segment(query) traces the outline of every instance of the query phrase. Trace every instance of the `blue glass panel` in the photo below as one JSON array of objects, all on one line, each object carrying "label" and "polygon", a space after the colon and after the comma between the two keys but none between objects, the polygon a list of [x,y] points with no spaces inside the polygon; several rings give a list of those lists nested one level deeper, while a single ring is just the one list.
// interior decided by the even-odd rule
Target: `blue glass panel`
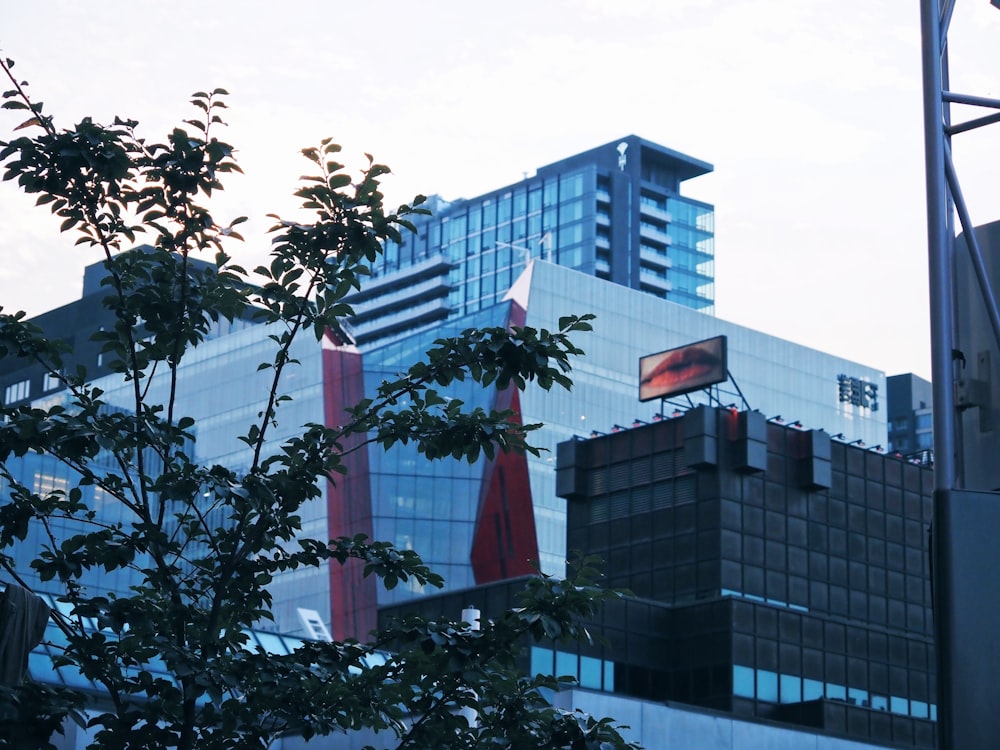
[{"label": "blue glass panel", "polygon": [[582,218],[583,214],[583,202],[580,200],[576,200],[562,204],[559,215],[560,221],[563,223],[576,221]]},{"label": "blue glass panel", "polygon": [[540,186],[535,186],[529,191],[528,202],[528,212],[531,213],[540,210],[542,205],[542,192]]},{"label": "blue glass panel", "polygon": [[84,688],[93,688],[94,684],[80,673],[78,669],[72,666],[59,667],[58,674],[69,687]]},{"label": "blue glass panel", "polygon": [[513,214],[515,218],[523,216],[526,212],[527,208],[526,199],[526,193],[524,189],[519,189],[515,191],[513,198]]},{"label": "blue glass panel", "polygon": [[[68,643],[68,639],[65,633],[60,628],[50,621],[45,630],[44,639],[45,641],[55,645],[65,647]],[[57,652],[61,649],[56,649],[55,652]]]},{"label": "blue glass panel", "polygon": [[802,678],[796,675],[781,674],[779,678],[780,696],[780,702],[785,703],[796,703],[802,701]]},{"label": "blue glass panel", "polygon": [[29,672],[34,679],[41,682],[51,682],[55,681],[55,672],[50,658],[47,653],[33,651],[28,654],[28,668]]},{"label": "blue glass panel", "polygon": [[579,682],[582,687],[601,690],[602,665],[600,660],[593,657],[581,656],[580,659],[579,678]]},{"label": "blue glass panel", "polygon": [[507,195],[499,200],[497,222],[499,224],[509,221],[511,218],[511,208],[512,200],[510,195]]},{"label": "blue glass panel", "polygon": [[910,703],[910,711],[911,715],[917,718],[929,718],[928,704],[926,702],[913,700]]},{"label": "blue glass panel", "polygon": [[757,696],[758,700],[773,702],[778,702],[778,688],[777,673],[765,670],[757,670]]},{"label": "blue glass panel", "polygon": [[566,200],[570,198],[577,197],[583,194],[583,172],[576,172],[565,175],[562,175],[560,179],[560,200]]},{"label": "blue glass panel", "polygon": [[551,179],[545,181],[544,190],[543,202],[545,206],[549,206],[555,204],[558,198],[558,184],[555,179]]},{"label": "blue glass panel", "polygon": [[803,701],[817,700],[823,698],[823,693],[824,687],[821,681],[809,679],[803,679]]},{"label": "blue glass panel", "polygon": [[615,683],[614,678],[614,663],[610,661],[604,661],[604,670],[603,689],[608,692],[613,692]]},{"label": "blue glass panel", "polygon": [[873,695],[871,699],[871,707],[876,710],[884,711],[888,711],[888,700],[886,696],[877,695]]},{"label": "blue glass panel", "polygon": [[551,675],[554,670],[553,663],[553,651],[551,650],[535,646],[531,648],[530,655],[530,671],[532,675],[537,674]]},{"label": "blue glass panel", "polygon": [[905,697],[895,696],[891,696],[890,701],[890,712],[898,714],[905,715],[909,713],[908,701]]},{"label": "blue glass panel", "polygon": [[279,635],[273,633],[269,633],[258,631],[253,631],[253,635],[261,646],[269,653],[276,654],[287,654],[288,651],[284,643]]},{"label": "blue glass panel", "polygon": [[754,698],[755,694],[754,683],[754,670],[749,667],[734,665],[733,670],[733,695],[737,697]]},{"label": "blue glass panel", "polygon": [[541,214],[535,214],[528,217],[528,240],[533,239],[541,234],[542,221]]},{"label": "blue glass panel", "polygon": [[556,651],[555,668],[555,672],[556,676],[569,676],[578,677],[578,662],[577,655],[573,653],[569,653],[561,651]]},{"label": "blue glass panel", "polygon": [[826,696],[828,699],[846,701],[847,695],[846,687],[845,686],[832,683],[827,683],[826,688]]},{"label": "blue glass panel", "polygon": [[558,227],[557,210],[555,207],[548,207],[543,210],[542,226],[547,231]]},{"label": "blue glass panel", "polygon": [[856,705],[863,706],[868,706],[870,702],[869,695],[867,691],[855,688],[848,688],[848,700]]}]

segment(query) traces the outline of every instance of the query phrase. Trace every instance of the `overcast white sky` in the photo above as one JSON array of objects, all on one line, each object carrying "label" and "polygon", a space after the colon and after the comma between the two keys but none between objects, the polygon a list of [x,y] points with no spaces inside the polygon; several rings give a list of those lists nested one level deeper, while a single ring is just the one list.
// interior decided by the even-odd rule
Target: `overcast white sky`
[{"label": "overcast white sky", "polygon": [[[717,316],[894,372],[929,373],[919,19],[917,0],[732,0],[722,3],[705,0],[509,0],[505,3],[316,0],[176,2],[0,0],[0,53],[17,60],[17,72],[63,126],[87,115],[108,122],[117,114],[140,120],[142,134],[157,138],[190,114],[189,93],[220,86],[231,91],[228,139],[237,146],[246,175],[231,180],[217,215],[250,215],[246,264],[263,256],[268,212],[291,213],[295,180],[306,167],[298,151],[332,135],[356,164],[366,150],[394,169],[384,186],[391,202],[405,201],[417,193],[466,198],[519,179],[541,165],[632,133],[715,164],[715,172],[685,185],[686,194],[716,205]],[[58,222],[6,183],[0,186],[0,305],[35,314],[78,297],[82,266],[98,258],[57,233]],[[953,90],[1000,97],[1000,14],[985,0],[959,0],[951,35]],[[976,224],[996,220],[1000,126],[955,140],[957,166]],[[0,117],[0,140],[24,117],[4,112]]]}]

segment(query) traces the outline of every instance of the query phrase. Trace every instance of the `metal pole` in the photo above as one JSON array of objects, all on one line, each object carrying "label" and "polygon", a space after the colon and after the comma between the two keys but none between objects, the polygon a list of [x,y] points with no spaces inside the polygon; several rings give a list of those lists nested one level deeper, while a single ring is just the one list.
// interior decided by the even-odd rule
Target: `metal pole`
[{"label": "metal pole", "polygon": [[939,536],[945,531],[938,522],[938,511],[956,484],[956,439],[953,366],[954,319],[953,244],[950,227],[950,214],[945,167],[945,130],[947,113],[944,108],[942,80],[947,74],[942,42],[946,39],[945,29],[953,6],[949,1],[943,8],[940,0],[920,0],[922,47],[923,106],[925,146],[932,382],[934,420],[933,433],[935,452],[935,522],[932,564],[938,679],[938,717],[937,734],[939,750],[960,750],[951,747],[952,698],[947,687],[951,685],[950,665],[943,657],[942,625],[949,614],[943,608],[950,597],[942,588],[949,579],[950,571],[941,570],[945,557],[941,552],[952,539]]},{"label": "metal pole", "polygon": [[935,485],[936,490],[950,490],[956,485],[956,435],[953,363],[952,358],[953,344],[954,296],[953,262],[954,240],[948,232],[950,205],[948,198],[945,168],[945,114],[943,110],[942,84],[943,64],[942,51],[941,8],[938,0],[921,0],[922,57],[928,240],[932,378],[934,413]]}]

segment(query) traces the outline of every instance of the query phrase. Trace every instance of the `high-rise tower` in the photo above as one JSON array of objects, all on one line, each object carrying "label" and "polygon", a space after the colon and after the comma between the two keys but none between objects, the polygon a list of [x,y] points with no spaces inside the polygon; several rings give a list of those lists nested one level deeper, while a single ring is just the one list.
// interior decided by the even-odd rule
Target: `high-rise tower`
[{"label": "high-rise tower", "polygon": [[432,215],[416,219],[417,233],[404,236],[402,244],[390,244],[374,269],[374,278],[351,300],[355,310],[353,331],[358,344],[391,340],[436,322],[477,311],[500,301],[530,258],[539,258],[709,313],[714,305],[714,207],[680,195],[681,183],[712,171],[712,165],[632,135],[539,168],[534,176],[471,199],[448,202],[434,195],[428,203]]}]

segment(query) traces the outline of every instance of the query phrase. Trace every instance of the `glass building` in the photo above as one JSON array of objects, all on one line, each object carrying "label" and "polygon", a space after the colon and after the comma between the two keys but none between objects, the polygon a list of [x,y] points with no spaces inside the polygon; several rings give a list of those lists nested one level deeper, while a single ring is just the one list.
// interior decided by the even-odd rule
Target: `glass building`
[{"label": "glass building", "polygon": [[[516,281],[505,302],[363,353],[368,387],[404,367],[441,336],[484,325],[504,325],[521,320],[531,327],[556,329],[560,317],[575,313],[594,312],[593,332],[575,337],[587,354],[573,363],[573,390],[544,391],[533,385],[517,396],[516,408],[523,423],[544,423],[544,428],[531,434],[532,442],[547,450],[540,457],[508,456],[502,466],[482,460],[472,465],[445,462],[427,463],[412,446],[397,446],[386,453],[372,448],[369,455],[374,536],[417,549],[431,566],[444,574],[449,588],[459,588],[532,572],[535,559],[545,573],[561,574],[566,558],[566,502],[556,494],[554,465],[557,443],[577,437],[605,433],[679,413],[708,400],[743,403],[767,417],[808,428],[824,427],[845,442],[863,443],[874,449],[885,440],[886,422],[876,400],[863,407],[839,399],[838,376],[845,372],[882,392],[885,378],[880,371],[724,321],[677,304],[558,265],[536,261]],[[724,334],[729,342],[728,365],[733,380],[714,392],[700,392],[672,403],[638,401],[640,356]],[[462,384],[447,394],[483,408],[503,403],[500,394]],[[426,592],[402,588],[378,594],[380,604],[396,603]]]},{"label": "glass building", "polygon": [[[188,351],[178,366],[176,413],[195,419],[190,457],[201,465],[221,464],[239,474],[252,464],[252,450],[237,437],[245,434],[266,405],[272,373],[257,366],[274,358],[275,344],[270,337],[281,332],[277,327],[244,320],[220,321],[202,343]],[[286,369],[281,391],[292,398],[281,403],[275,424],[269,432],[264,454],[278,451],[281,444],[309,423],[341,424],[345,409],[363,398],[360,358],[357,349],[329,333],[320,344],[310,335],[297,338],[289,354],[296,364]],[[32,319],[51,338],[62,338],[72,346],[67,368],[86,367],[91,384],[101,389],[108,409],[130,412],[134,409],[132,386],[112,371],[99,343],[90,340],[93,333],[113,325],[112,313],[100,303],[107,291],[98,283],[104,269],[101,263],[88,267],[81,299]],[[334,600],[340,623],[347,623],[356,611],[374,611],[374,599],[366,603],[358,600],[368,590],[350,585],[361,577],[362,567],[350,565],[333,580],[328,569],[303,568],[277,573],[272,585],[275,622],[261,625],[289,633],[303,632],[297,609],[314,609],[328,617]],[[299,511],[304,536],[326,540],[347,533],[370,533],[366,454],[359,450],[360,456],[352,459],[353,473],[325,484],[321,498],[308,502]],[[71,398],[60,380],[47,377],[41,365],[10,358],[0,359],[0,385],[5,407],[26,404],[42,407],[71,405]],[[37,493],[64,490],[79,483],[74,471],[48,455],[30,455],[6,462],[13,477]],[[46,530],[35,524],[25,542],[16,548],[18,573],[33,589],[59,595],[58,582],[43,582],[27,563],[49,540]],[[94,568],[85,572],[82,581],[93,592],[126,595],[137,580],[124,569],[109,574]],[[102,496],[99,488],[83,485],[84,499],[98,511],[100,522],[129,526],[134,519],[120,504]],[[149,403],[167,403],[170,383],[162,368],[147,383]],[[53,529],[57,538],[92,530],[82,521],[59,521]],[[350,632],[367,632],[362,624]],[[10,490],[0,482],[0,494]]]},{"label": "glass building", "polygon": [[[594,331],[576,339],[587,355],[574,363],[574,390],[543,391],[532,384],[523,394],[459,384],[445,394],[475,406],[513,409],[525,423],[542,422],[546,427],[532,434],[535,443],[549,451],[540,457],[510,456],[468,464],[450,461],[428,462],[410,446],[398,446],[385,453],[375,446],[353,452],[348,476],[324,487],[324,497],[303,511],[304,533],[319,538],[361,533],[419,551],[453,589],[532,572],[536,563],[547,573],[561,572],[566,553],[566,504],[555,492],[555,445],[576,435],[610,432],[625,418],[649,422],[679,405],[638,401],[638,357],[721,334],[729,341],[729,369],[741,395],[723,389],[712,397],[746,401],[748,407],[811,427],[818,426],[873,446],[884,439],[886,424],[876,404],[859,406],[838,400],[838,374],[847,373],[882,390],[885,376],[879,371],[729,323],[684,306],[559,265],[536,260],[521,272],[504,300],[364,352],[328,337],[319,345],[308,337],[298,341],[285,386],[293,401],[282,405],[270,449],[306,422],[340,423],[346,407],[355,403],[382,380],[408,367],[439,337],[477,326],[522,324],[552,330],[566,314],[595,313]],[[177,401],[180,411],[196,419],[195,460],[238,468],[249,463],[247,447],[237,439],[262,408],[267,374],[256,370],[271,348],[268,326],[239,322],[218,330],[181,361]],[[278,630],[298,631],[297,607],[329,612],[332,632],[362,636],[374,625],[376,602],[389,603],[425,593],[402,587],[381,593],[355,569],[334,566],[329,570],[296,570],[277,577],[273,587]],[[93,372],[110,405],[129,409],[129,390],[109,371],[88,335],[105,323],[98,295],[92,294],[35,320],[51,333],[77,342],[75,356]],[[65,399],[61,390],[47,391],[43,372],[28,368],[0,371],[0,382],[11,403]],[[22,477],[39,489],[70,480],[55,467],[46,471],[43,458],[32,457],[21,464]],[[102,587],[125,588],[125,581],[100,580]],[[167,384],[153,378],[152,395]],[[696,393],[689,404],[709,397]]]},{"label": "glass building", "polygon": [[932,388],[931,383],[911,373],[906,373],[887,377],[887,403],[888,439],[890,450],[912,457],[918,458],[925,463],[933,463],[933,429]]},{"label": "glass building", "polygon": [[[522,667],[531,674],[571,675],[588,691],[713,712],[716,719],[734,718],[820,733],[852,748],[857,742],[890,747],[934,748],[937,713],[927,530],[932,516],[933,475],[929,467],[835,439],[824,431],[769,421],[763,413],[704,404],[658,422],[561,443],[557,448],[556,494],[567,501],[567,548],[603,560],[603,585],[628,590],[629,595],[606,604],[588,626],[593,642],[529,644]],[[493,583],[385,607],[379,614],[386,619],[415,610],[431,618],[452,616],[471,605],[481,610],[480,618],[497,617],[513,603],[524,580]],[[678,729],[661,737],[691,747],[818,747],[816,736],[722,744],[710,729],[691,736]]]},{"label": "glass building", "polygon": [[928,543],[934,478],[930,469],[901,458],[833,440],[825,432],[769,423],[761,414],[702,406],[675,420],[591,440],[560,445],[560,495],[569,499],[569,545],[606,559],[608,585],[630,588],[637,598],[670,606],[609,617],[601,623],[617,640],[638,630],[637,648],[602,650],[590,656],[616,659],[615,689],[634,695],[693,703],[741,714],[807,725],[894,745],[933,747],[936,693]]},{"label": "glass building", "polygon": [[534,176],[474,198],[449,202],[434,195],[427,205],[433,215],[415,218],[416,234],[405,233],[401,244],[390,243],[373,269],[373,278],[351,300],[356,313],[352,321],[353,336],[361,347],[397,338],[417,328],[487,308],[501,300],[519,273],[534,257],[709,313],[714,305],[714,207],[681,195],[681,182],[711,172],[711,165],[633,135],[540,168]]},{"label": "glass building", "polygon": [[[524,423],[543,423],[545,428],[531,434],[534,443],[548,451],[540,457],[508,455],[470,465],[451,461],[428,462],[410,446],[396,446],[387,453],[374,446],[350,452],[348,475],[324,486],[322,498],[303,510],[304,533],[321,539],[361,533],[419,551],[453,589],[533,572],[536,563],[546,573],[561,573],[566,554],[566,503],[555,492],[554,456],[557,444],[578,435],[609,433],[634,421],[649,422],[707,400],[738,404],[791,424],[824,428],[844,439],[875,446],[885,440],[886,422],[876,400],[854,405],[839,398],[838,377],[846,373],[876,393],[884,391],[884,375],[880,371],[723,321],[695,309],[564,266],[535,259],[518,276],[502,300],[363,350],[329,335],[319,344],[309,337],[297,342],[284,388],[293,400],[281,406],[269,449],[307,423],[340,424],[345,408],[358,402],[383,379],[407,368],[438,338],[470,327],[512,324],[554,329],[565,314],[595,313],[594,330],[575,339],[587,354],[574,362],[574,389],[545,391],[532,384],[522,393],[460,384],[442,394],[476,406],[513,410]],[[195,458],[201,463],[220,463],[238,470],[249,463],[246,447],[238,439],[263,406],[267,373],[256,371],[271,349],[268,326],[241,322],[218,330],[181,361],[177,408],[196,420]],[[332,633],[364,637],[375,624],[375,607],[428,593],[401,586],[390,592],[376,590],[374,579],[364,579],[358,566],[290,571],[276,578],[273,588],[277,630],[298,632],[297,608],[328,612]],[[719,335],[727,336],[730,382],[672,403],[638,401],[639,357]],[[81,300],[35,319],[51,334],[74,342],[74,356],[89,369],[113,406],[128,410],[130,401],[118,375],[109,372],[89,334],[108,322],[98,296],[88,293]],[[65,398],[38,368],[15,368],[9,360],[0,375],[8,405]],[[67,478],[25,462],[19,471],[39,488]],[[154,377],[152,394],[167,386]],[[125,583],[102,580],[99,585],[116,587]]]}]

